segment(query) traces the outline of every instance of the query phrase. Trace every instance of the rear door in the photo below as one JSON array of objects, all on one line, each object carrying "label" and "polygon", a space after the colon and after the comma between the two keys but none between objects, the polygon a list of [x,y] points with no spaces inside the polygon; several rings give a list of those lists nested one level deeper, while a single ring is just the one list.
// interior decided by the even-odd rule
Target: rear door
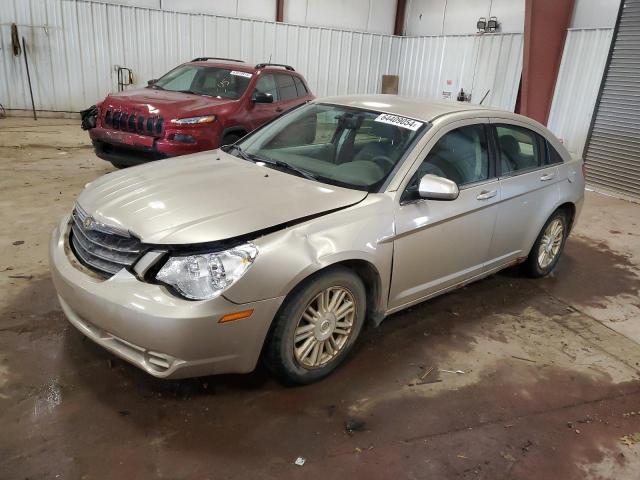
[{"label": "rear door", "polygon": [[490,257],[487,267],[489,269],[526,257],[540,230],[558,202],[560,174],[557,164],[547,155],[546,141],[543,136],[524,123],[494,119],[492,123],[492,132],[498,159],[497,163],[502,199],[498,213]]},{"label": "rear door", "polygon": [[[428,150],[405,188],[396,216],[396,237],[394,244],[393,271],[389,302],[390,309],[418,301],[460,283],[482,274],[489,254],[500,195],[500,188],[488,145],[489,119],[474,119],[456,122],[444,128],[435,144]],[[449,201],[428,200],[412,198],[411,193],[423,175],[428,173],[448,178],[458,184],[460,191],[458,199]]]},{"label": "rear door", "polygon": [[290,109],[301,103],[295,83],[294,76],[286,73],[279,73],[275,75],[281,101],[280,109],[277,113],[281,113]]}]

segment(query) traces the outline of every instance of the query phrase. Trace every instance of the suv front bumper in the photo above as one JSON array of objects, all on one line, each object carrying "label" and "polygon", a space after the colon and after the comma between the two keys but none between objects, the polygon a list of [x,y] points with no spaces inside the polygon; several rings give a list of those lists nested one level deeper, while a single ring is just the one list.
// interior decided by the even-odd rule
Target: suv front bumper
[{"label": "suv front bumper", "polygon": [[[129,166],[166,158],[190,154],[217,148],[221,133],[220,126],[214,123],[210,126],[202,126],[194,128],[173,129],[167,126],[162,138],[158,138],[125,131],[106,129],[99,126],[88,131],[97,156],[102,159],[125,166]],[[173,140],[175,134],[188,135],[193,138],[193,143],[186,143]]]},{"label": "suv front bumper", "polygon": [[[88,337],[116,355],[157,377],[164,378],[179,378],[222,373],[245,373],[254,370],[271,322],[285,297],[281,297],[236,305],[222,296],[208,301],[190,301],[179,298],[162,286],[143,282],[125,269],[108,279],[99,278],[76,260],[68,245],[69,216],[66,216],[54,231],[50,243],[50,266],[53,279],[63,311],[71,323]],[[253,314],[246,319],[223,323],[218,322],[223,315],[253,309]]]}]

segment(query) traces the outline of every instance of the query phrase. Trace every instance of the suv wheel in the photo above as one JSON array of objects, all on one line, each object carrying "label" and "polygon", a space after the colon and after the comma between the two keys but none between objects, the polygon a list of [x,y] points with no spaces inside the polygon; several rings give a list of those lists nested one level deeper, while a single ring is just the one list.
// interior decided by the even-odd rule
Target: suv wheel
[{"label": "suv wheel", "polygon": [[537,238],[527,259],[523,265],[525,273],[530,277],[537,278],[547,275],[554,269],[562,253],[568,233],[568,224],[566,215],[561,209],[552,214],[545,224]]},{"label": "suv wheel", "polygon": [[233,133],[229,133],[223,137],[222,141],[220,145],[222,146],[225,145],[229,145],[233,144],[241,138],[242,138],[241,135]]},{"label": "suv wheel", "polygon": [[366,291],[360,278],[351,271],[342,267],[336,267],[320,273],[298,286],[285,301],[274,321],[274,326],[265,349],[265,359],[268,366],[285,384],[306,384],[319,380],[332,372],[344,359],[354,344],[362,328],[366,314]]}]

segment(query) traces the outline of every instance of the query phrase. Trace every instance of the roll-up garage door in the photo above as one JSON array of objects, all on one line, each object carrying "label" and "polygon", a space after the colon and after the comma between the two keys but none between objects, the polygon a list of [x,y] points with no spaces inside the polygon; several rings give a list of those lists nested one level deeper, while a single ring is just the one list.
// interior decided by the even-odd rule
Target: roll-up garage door
[{"label": "roll-up garage door", "polygon": [[614,191],[626,195],[640,198],[640,0],[624,0],[617,26],[617,33],[614,38],[608,66],[596,110],[590,137],[585,153],[585,159],[587,163],[587,182],[592,185]]}]

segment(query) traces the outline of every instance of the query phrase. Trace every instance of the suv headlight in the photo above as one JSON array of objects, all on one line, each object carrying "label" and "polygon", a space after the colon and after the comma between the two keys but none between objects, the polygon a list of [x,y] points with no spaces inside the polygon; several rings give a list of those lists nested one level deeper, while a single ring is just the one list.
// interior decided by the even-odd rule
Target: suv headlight
[{"label": "suv headlight", "polygon": [[258,254],[258,248],[248,243],[224,251],[213,253],[171,257],[156,275],[156,279],[177,289],[179,293],[190,299],[199,300],[212,299],[218,296],[226,289],[244,275]]},{"label": "suv headlight", "polygon": [[172,119],[171,122],[173,124],[183,125],[188,124],[196,124],[211,123],[216,120],[216,115],[209,115],[207,116],[202,116],[186,118],[176,119]]}]

